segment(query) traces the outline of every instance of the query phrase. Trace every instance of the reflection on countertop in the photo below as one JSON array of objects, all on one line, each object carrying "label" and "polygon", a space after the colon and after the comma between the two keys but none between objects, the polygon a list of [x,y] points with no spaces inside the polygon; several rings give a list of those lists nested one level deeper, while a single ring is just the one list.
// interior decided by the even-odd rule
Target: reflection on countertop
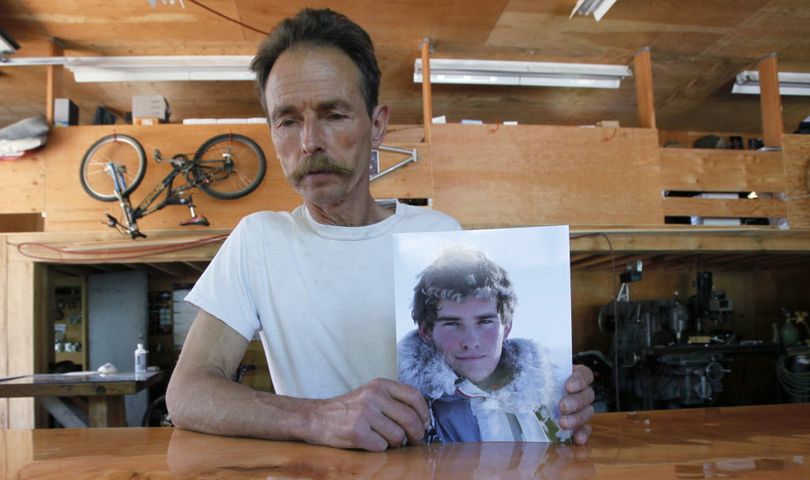
[{"label": "reflection on countertop", "polygon": [[381,453],[350,451],[295,443],[219,437],[170,428],[140,429],[0,430],[0,451],[6,464],[0,471],[7,478],[298,478],[326,479],[341,478],[420,478],[509,479],[538,478],[587,479],[596,478],[634,479],[777,478],[781,480],[810,478],[807,456],[810,452],[810,404],[602,414],[593,419],[594,433],[589,446],[581,447],[535,443],[498,443],[435,445],[394,449]]}]

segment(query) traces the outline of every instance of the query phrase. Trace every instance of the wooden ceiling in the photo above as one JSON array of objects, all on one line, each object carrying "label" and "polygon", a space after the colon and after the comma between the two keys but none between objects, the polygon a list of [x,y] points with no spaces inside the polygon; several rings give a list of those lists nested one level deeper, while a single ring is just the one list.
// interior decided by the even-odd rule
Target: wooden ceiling
[{"label": "wooden ceiling", "polygon": [[[421,38],[430,37],[434,58],[469,58],[631,64],[635,52],[648,45],[652,53],[656,115],[659,129],[671,130],[761,132],[758,96],[730,94],[734,76],[743,69],[755,69],[760,57],[777,51],[780,71],[810,72],[810,2],[803,0],[619,0],[600,23],[589,17],[567,18],[576,0],[356,0],[301,2],[293,0],[198,0],[203,5],[265,32],[303,6],[330,7],[346,14],[368,30],[375,42],[383,74],[381,101],[391,106],[394,124],[421,123],[421,87],[412,82],[413,63],[419,54]],[[66,45],[65,55],[140,55],[253,54],[262,35],[228,21],[187,0],[184,8],[159,1],[154,9],[147,0],[0,0],[0,26],[22,46],[16,57],[48,55],[48,37],[57,37]],[[455,123],[464,118],[496,122],[513,119],[522,123],[576,125],[593,124],[600,120],[619,120],[623,126],[638,126],[633,80],[628,78],[618,90],[433,85],[433,112]],[[72,99],[80,106],[80,124],[91,123],[95,106],[104,105],[119,113],[130,110],[132,95],[161,94],[170,101],[173,122],[185,118],[262,116],[252,82],[195,82],[75,83],[66,71],[63,95]],[[45,67],[0,67],[0,126],[45,111]],[[802,119],[810,114],[810,97],[782,97],[785,129],[791,133]]]}]

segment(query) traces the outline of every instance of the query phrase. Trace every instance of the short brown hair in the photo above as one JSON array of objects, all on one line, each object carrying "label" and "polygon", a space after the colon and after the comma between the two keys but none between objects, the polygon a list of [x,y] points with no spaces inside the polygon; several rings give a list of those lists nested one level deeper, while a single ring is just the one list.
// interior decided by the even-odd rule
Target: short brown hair
[{"label": "short brown hair", "polygon": [[361,76],[361,89],[370,118],[378,102],[380,79],[380,73],[371,38],[365,30],[346,16],[328,9],[313,9],[305,8],[294,16],[286,19],[276,26],[267,38],[263,41],[251,63],[251,69],[255,74],[261,102],[266,111],[266,101],[264,97],[264,88],[273,66],[282,53],[296,46],[305,45],[337,48],[347,55],[359,69]]},{"label": "short brown hair", "polygon": [[512,283],[506,271],[490,259],[481,251],[466,247],[454,247],[446,250],[421,273],[419,281],[415,287],[412,308],[412,318],[419,328],[431,333],[438,315],[438,306],[441,300],[449,300],[463,302],[471,298],[495,300],[501,323],[505,325],[511,323],[517,302]]}]

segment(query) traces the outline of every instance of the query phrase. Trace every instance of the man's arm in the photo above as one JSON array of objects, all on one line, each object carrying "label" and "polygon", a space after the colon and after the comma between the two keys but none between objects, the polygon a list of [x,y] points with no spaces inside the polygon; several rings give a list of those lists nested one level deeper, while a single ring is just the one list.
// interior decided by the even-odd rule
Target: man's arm
[{"label": "man's arm", "polygon": [[592,427],[587,422],[592,418],[594,411],[592,404],[594,400],[594,393],[590,385],[593,381],[593,372],[585,365],[574,365],[572,374],[565,383],[565,389],[567,393],[561,400],[559,404],[561,413],[560,424],[564,429],[573,430],[573,441],[580,446],[586,444],[590,436]]},{"label": "man's arm", "polygon": [[217,318],[201,310],[191,327],[167,390],[167,404],[173,423],[179,427],[217,435],[243,436],[279,440],[294,440],[343,448],[356,448],[377,451],[402,444],[406,437],[411,444],[420,444],[428,417],[428,409],[419,392],[411,387],[387,379],[376,379],[342,396],[324,400],[301,399],[256,391],[230,380],[246,351],[249,342],[236,331]]}]

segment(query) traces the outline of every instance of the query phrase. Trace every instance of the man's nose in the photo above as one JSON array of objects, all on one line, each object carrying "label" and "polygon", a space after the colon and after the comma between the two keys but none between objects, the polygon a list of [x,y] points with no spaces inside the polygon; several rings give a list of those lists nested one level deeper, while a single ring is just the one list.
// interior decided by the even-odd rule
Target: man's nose
[{"label": "man's nose", "polygon": [[474,329],[465,328],[461,333],[461,347],[466,350],[471,349],[476,349],[479,345],[479,337],[477,333]]},{"label": "man's nose", "polygon": [[307,155],[310,155],[323,149],[323,133],[317,119],[313,118],[304,119],[303,127],[300,131],[301,148],[303,153]]}]

